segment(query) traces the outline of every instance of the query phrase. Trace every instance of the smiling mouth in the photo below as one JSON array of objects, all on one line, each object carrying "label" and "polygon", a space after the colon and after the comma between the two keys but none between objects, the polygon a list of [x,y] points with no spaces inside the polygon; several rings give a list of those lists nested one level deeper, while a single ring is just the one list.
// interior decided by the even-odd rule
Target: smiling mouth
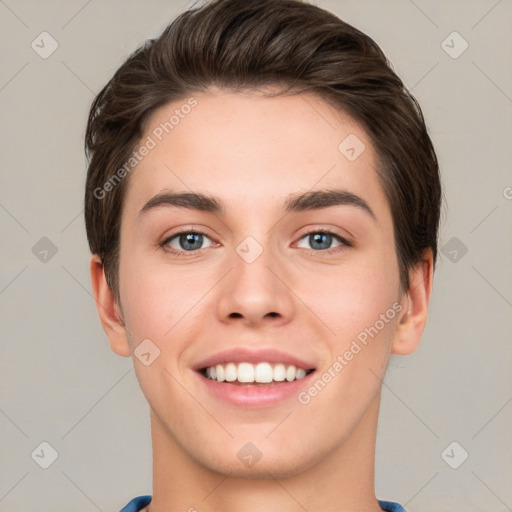
[{"label": "smiling mouth", "polygon": [[287,364],[262,362],[255,364],[244,362],[237,363],[231,362],[224,364],[219,364],[203,368],[199,370],[200,374],[207,379],[215,381],[228,383],[236,385],[255,386],[264,386],[275,385],[302,379],[314,371],[315,369],[306,369]]}]

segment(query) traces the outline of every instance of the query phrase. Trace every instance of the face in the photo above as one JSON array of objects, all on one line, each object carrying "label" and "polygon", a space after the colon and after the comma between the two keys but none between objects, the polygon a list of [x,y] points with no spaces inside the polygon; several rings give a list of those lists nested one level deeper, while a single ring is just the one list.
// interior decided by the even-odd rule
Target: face
[{"label": "face", "polygon": [[[152,417],[169,442],[207,469],[241,475],[291,475],[342,449],[352,433],[374,414],[397,325],[406,301],[400,289],[391,213],[376,171],[377,159],[368,136],[356,122],[312,95],[265,98],[260,95],[213,90],[194,95],[195,107],[183,109],[186,100],[163,107],[152,116],[141,144],[150,138],[156,143],[130,175],[122,214],[119,275],[120,307],[130,352],[144,352],[146,365],[134,355],[134,364],[140,384],[152,410]],[[169,133],[160,133],[177,108],[182,114]]]}]

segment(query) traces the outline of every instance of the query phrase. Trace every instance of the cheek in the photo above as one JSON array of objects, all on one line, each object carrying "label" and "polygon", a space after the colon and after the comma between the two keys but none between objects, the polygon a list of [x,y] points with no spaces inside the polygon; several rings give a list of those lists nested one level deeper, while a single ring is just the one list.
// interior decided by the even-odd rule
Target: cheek
[{"label": "cheek", "polygon": [[187,271],[160,264],[152,264],[149,258],[134,258],[123,267],[122,280],[124,278],[122,302],[131,350],[145,339],[150,339],[159,347],[162,356],[161,363],[166,360],[166,367],[173,368],[179,363],[179,357],[193,338],[193,333],[197,332],[205,318],[205,308],[211,307],[205,296],[213,285],[207,275],[203,273]]},{"label": "cheek", "polygon": [[[134,366],[141,389],[152,408],[164,417],[171,418],[173,410],[177,408],[184,411],[193,406],[186,398],[177,382],[183,380],[180,367],[181,355],[189,342],[186,333],[192,330],[199,323],[198,315],[204,314],[198,301],[204,293],[198,287],[194,293],[194,287],[187,288],[187,281],[177,272],[170,273],[166,271],[133,258],[123,269],[124,283],[122,301],[129,342],[134,356]],[[146,352],[150,352],[151,363],[147,365],[138,360],[136,348],[143,342]],[[175,417],[171,422],[179,422]]]},{"label": "cheek", "polygon": [[373,325],[398,299],[399,275],[396,259],[383,256],[370,255],[352,264],[329,270],[329,272],[315,277],[315,286],[304,286],[304,292],[309,298],[321,317],[339,339],[345,339],[349,336],[353,336],[365,328]]},{"label": "cheek", "polygon": [[393,254],[383,255],[372,254],[352,265],[337,270],[324,278],[322,287],[311,289],[309,297],[314,305],[312,309],[319,312],[319,317],[329,328],[329,333],[324,340],[329,356],[324,370],[336,375],[334,389],[350,400],[373,394],[379,381],[378,377],[383,377],[388,363],[392,342],[401,308],[398,291],[399,279],[398,267]]},{"label": "cheek", "polygon": [[361,281],[353,275],[337,282],[337,292],[327,296],[320,296],[326,307],[322,319],[334,333],[325,337],[323,341],[325,352],[328,356],[325,360],[316,380],[299,398],[300,404],[309,404],[316,411],[328,411],[342,431],[348,432],[362,416],[380,390],[391,352],[391,346],[401,307],[394,289],[385,277]]},{"label": "cheek", "polygon": [[148,338],[155,341],[161,348],[161,341],[176,322],[184,300],[181,285],[178,281],[171,282],[164,273],[157,271],[148,260],[143,261],[135,256],[122,262],[120,266],[120,279],[122,283],[122,291],[121,300],[129,337],[130,344],[137,344],[143,339]]}]

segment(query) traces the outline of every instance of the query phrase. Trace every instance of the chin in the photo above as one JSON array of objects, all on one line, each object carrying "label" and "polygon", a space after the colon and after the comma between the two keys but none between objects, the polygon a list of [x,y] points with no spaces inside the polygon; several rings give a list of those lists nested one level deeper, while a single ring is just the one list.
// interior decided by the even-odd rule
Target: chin
[{"label": "chin", "polygon": [[292,477],[309,469],[326,454],[319,453],[315,454],[306,452],[302,449],[299,456],[296,449],[291,453],[286,453],[270,447],[258,450],[254,444],[246,443],[234,450],[224,445],[232,454],[227,453],[206,455],[202,453],[200,458],[196,458],[197,462],[214,472],[235,478],[252,479],[265,479],[274,478],[283,479]]}]

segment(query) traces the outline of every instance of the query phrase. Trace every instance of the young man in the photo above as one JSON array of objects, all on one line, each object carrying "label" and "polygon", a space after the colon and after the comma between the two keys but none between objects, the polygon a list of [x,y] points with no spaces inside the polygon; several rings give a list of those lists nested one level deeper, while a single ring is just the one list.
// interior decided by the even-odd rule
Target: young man
[{"label": "young man", "polygon": [[140,386],[149,403],[153,449],[153,494],[133,499],[122,511],[189,512],[323,511],[352,512],[404,511],[400,504],[376,499],[374,488],[374,454],[381,389],[390,354],[406,355],[417,349],[426,321],[436,255],[441,192],[437,160],[419,107],[392,70],[380,49],[370,38],[319,7],[293,0],[217,0],[181,14],[160,36],[133,53],[99,94],[91,109],[85,144],[90,160],[86,186],[85,217],[91,252],[91,280],[100,318],[114,353],[132,357]]}]

